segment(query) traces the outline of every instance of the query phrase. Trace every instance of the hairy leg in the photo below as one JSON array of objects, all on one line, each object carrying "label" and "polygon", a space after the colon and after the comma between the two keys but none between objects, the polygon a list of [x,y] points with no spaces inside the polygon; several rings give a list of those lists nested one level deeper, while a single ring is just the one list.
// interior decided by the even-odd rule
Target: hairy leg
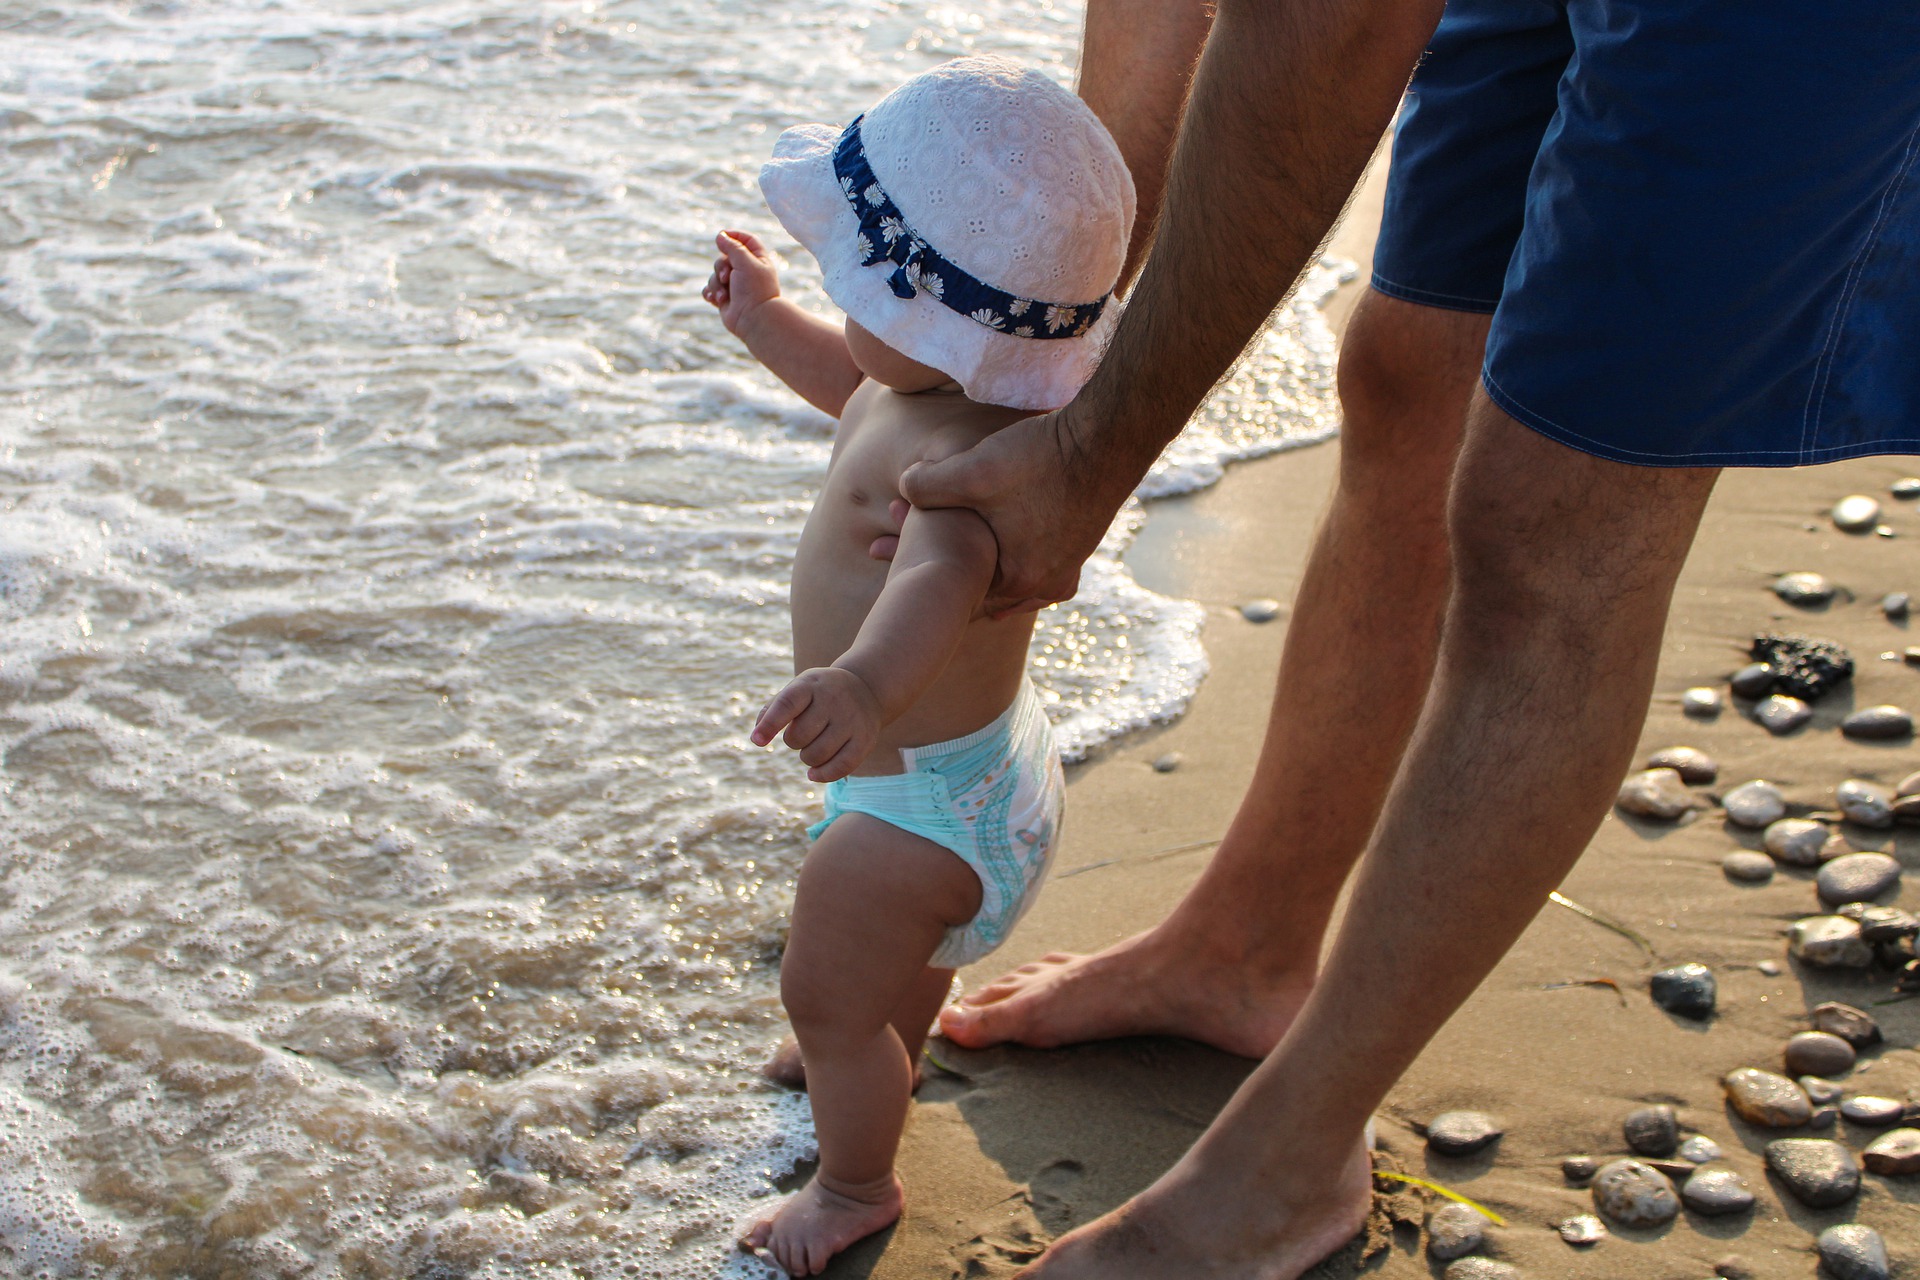
[{"label": "hairy leg", "polygon": [[1186,1156],[1128,1207],[1067,1236],[1028,1274],[1035,1280],[1293,1279],[1341,1242],[1365,1216],[1368,1184],[1356,1156],[1363,1124],[1407,1066],[1499,960],[1580,855],[1608,808],[1644,720],[1672,590],[1717,472],[1634,468],[1576,453],[1519,425],[1479,398],[1450,502],[1455,578],[1433,690],[1360,871],[1349,921],[1334,943],[1325,972],[1290,1031]]},{"label": "hairy leg", "polygon": [[[922,1082],[921,1054],[935,1018],[951,992],[954,970],[928,968],[888,1020],[914,1064],[914,1089]],[[769,1079],[795,1089],[806,1089],[806,1071],[803,1055],[797,1037],[788,1035],[761,1070]]]},{"label": "hairy leg", "polygon": [[[1415,305],[1369,291],[1353,317],[1338,371],[1345,417],[1339,483],[1301,583],[1288,633],[1266,736],[1253,780],[1219,849],[1195,885],[1162,925],[1091,957],[1054,955],[1010,974],[941,1013],[944,1033],[967,1047],[1013,1041],[1041,1047],[1134,1034],[1177,1034],[1246,1056],[1261,1057],[1277,1042],[1311,989],[1325,927],[1342,884],[1367,840],[1429,686],[1447,588],[1446,490],[1484,348],[1488,317]],[[1286,843],[1282,833],[1313,830],[1312,846]],[[1329,812],[1327,794],[1340,794],[1342,805]]]},{"label": "hairy leg", "polygon": [[820,1166],[809,1184],[745,1234],[744,1245],[769,1252],[794,1277],[818,1274],[835,1253],[898,1219],[903,1197],[892,1164],[910,1100],[914,1061],[890,1021],[910,998],[924,996],[931,983],[927,963],[948,927],[970,920],[979,909],[981,890],[977,875],[949,850],[863,814],[852,814],[837,820],[815,844],[802,869],[782,976],[782,997],[809,1069],[810,1098],[820,1149]]},{"label": "hairy leg", "polygon": [[1213,0],[1088,0],[1077,91],[1113,135],[1134,181],[1138,201],[1136,219],[1121,280],[1123,287],[1136,274],[1150,242],[1164,186],[1166,170],[1196,62],[1212,22]]}]

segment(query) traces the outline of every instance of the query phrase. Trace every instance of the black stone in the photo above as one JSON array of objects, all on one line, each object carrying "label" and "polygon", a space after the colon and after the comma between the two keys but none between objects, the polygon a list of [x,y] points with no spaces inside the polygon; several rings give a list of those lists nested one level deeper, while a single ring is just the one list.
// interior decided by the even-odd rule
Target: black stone
[{"label": "black stone", "polygon": [[1713,974],[1705,965],[1688,963],[1663,970],[1653,975],[1650,984],[1651,999],[1662,1008],[1677,1015],[1698,1020],[1708,1018],[1716,1008],[1717,984]]},{"label": "black stone", "polygon": [[1624,1139],[1634,1151],[1647,1156],[1664,1157],[1673,1154],[1679,1144],[1679,1127],[1677,1117],[1673,1107],[1663,1104],[1635,1110],[1625,1118],[1622,1128]]},{"label": "black stone", "polygon": [[1755,661],[1769,664],[1773,668],[1775,690],[1808,701],[1816,700],[1852,677],[1856,666],[1848,651],[1837,643],[1805,637],[1767,634],[1755,637],[1749,654]]}]

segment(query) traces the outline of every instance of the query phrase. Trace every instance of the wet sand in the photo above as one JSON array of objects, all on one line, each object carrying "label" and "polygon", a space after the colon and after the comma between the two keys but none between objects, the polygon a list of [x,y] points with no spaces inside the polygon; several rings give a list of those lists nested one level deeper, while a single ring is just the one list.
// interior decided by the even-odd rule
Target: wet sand
[{"label": "wet sand", "polygon": [[[1833,998],[1866,1005],[1891,993],[1891,977],[1805,974],[1786,961],[1784,933],[1791,920],[1816,911],[1811,873],[1782,871],[1766,887],[1735,886],[1720,871],[1721,855],[1759,840],[1733,832],[1714,810],[1675,828],[1610,815],[1562,891],[1644,933],[1659,955],[1654,965],[1630,941],[1552,904],[1393,1091],[1381,1109],[1381,1142],[1405,1170],[1451,1185],[1509,1219],[1487,1251],[1533,1277],[1703,1277],[1734,1253],[1759,1277],[1813,1276],[1812,1238],[1824,1226],[1853,1219],[1879,1228],[1899,1265],[1920,1266],[1920,1180],[1866,1176],[1859,1199],[1834,1211],[1805,1210],[1766,1175],[1760,1152],[1772,1136],[1734,1120],[1721,1099],[1720,1076],[1741,1065],[1779,1069],[1780,1048],[1815,1003]],[[1641,754],[1679,743],[1702,747],[1722,764],[1715,794],[1754,777],[1776,780],[1793,803],[1830,808],[1832,787],[1850,776],[1892,783],[1920,766],[1915,745],[1849,742],[1835,728],[1848,709],[1885,702],[1920,707],[1920,668],[1879,658],[1920,638],[1883,618],[1877,602],[1889,590],[1920,590],[1920,507],[1886,499],[1888,483],[1919,468],[1912,460],[1878,459],[1809,470],[1729,473],[1721,484],[1678,589]],[[961,977],[970,987],[1053,949],[1092,950],[1155,922],[1197,874],[1224,829],[1252,769],[1287,622],[1246,623],[1232,606],[1258,596],[1291,599],[1335,472],[1337,442],[1239,466],[1215,489],[1157,505],[1130,558],[1145,585],[1205,601],[1211,675],[1179,723],[1133,737],[1072,774],[1067,832],[1056,879],[1006,948]],[[1198,1135],[1253,1064],[1183,1041],[1138,1038],[1047,1053],[1010,1049],[970,1054],[936,1040],[934,1052],[960,1075],[934,1075],[913,1112],[901,1160],[911,1207],[898,1228],[853,1250],[830,1274],[891,1280],[1010,1275],[1054,1234],[1099,1215],[1149,1183]],[[1628,1111],[1651,1102],[1673,1103],[1684,1126],[1716,1139],[1761,1201],[1750,1214],[1711,1220],[1689,1213],[1658,1232],[1622,1232],[1583,1252],[1562,1243],[1552,1225],[1593,1205],[1560,1175],[1564,1155],[1625,1153],[1618,1125]],[[1831,638],[1850,646],[1861,668],[1852,686],[1819,703],[1811,726],[1778,740],[1732,708],[1706,723],[1681,714],[1681,690],[1725,681],[1754,633],[1775,628]],[[1888,1037],[1848,1082],[1851,1090],[1920,1098],[1920,1000],[1873,1009]],[[1719,1014],[1703,1025],[1664,1014],[1646,995],[1652,969],[1689,960],[1712,966],[1720,984]],[[1457,1107],[1489,1112],[1508,1132],[1492,1149],[1464,1160],[1430,1156],[1413,1125]],[[1842,535],[1824,517],[1834,500],[1854,491],[1882,497],[1897,538]],[[1821,612],[1790,609],[1766,589],[1776,573],[1815,569],[1850,590]],[[1389,1278],[1440,1274],[1416,1228],[1400,1227],[1364,1269]],[[1378,208],[1377,174],[1335,249],[1364,263]],[[1874,839],[1849,827],[1856,845],[1890,850],[1920,873],[1920,828]],[[1606,987],[1542,987],[1590,977],[1616,980],[1625,1000]],[[1834,1133],[1856,1152],[1872,1134],[1843,1123]],[[1176,772],[1154,773],[1150,762],[1171,750],[1185,757]],[[1356,1275],[1357,1249],[1322,1271]]]}]

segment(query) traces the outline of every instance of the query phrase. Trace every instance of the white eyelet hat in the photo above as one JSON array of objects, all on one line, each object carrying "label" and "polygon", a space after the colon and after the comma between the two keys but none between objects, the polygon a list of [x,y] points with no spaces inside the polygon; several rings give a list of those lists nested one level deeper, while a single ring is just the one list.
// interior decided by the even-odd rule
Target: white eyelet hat
[{"label": "white eyelet hat", "polygon": [[783,132],[759,179],[772,213],[819,262],[828,294],[846,314],[890,347],[955,379],[972,400],[1048,411],[1069,402],[1090,375],[1121,308],[1111,296],[1123,265],[1135,212],[1135,188],[1115,142],[1086,104],[1040,72],[996,56],[953,59],[902,84],[851,126],[803,125]]}]

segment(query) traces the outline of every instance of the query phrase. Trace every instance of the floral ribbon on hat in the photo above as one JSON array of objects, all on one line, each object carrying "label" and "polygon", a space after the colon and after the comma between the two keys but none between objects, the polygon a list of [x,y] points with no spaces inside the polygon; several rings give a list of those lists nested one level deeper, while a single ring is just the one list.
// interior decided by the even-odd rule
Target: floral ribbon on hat
[{"label": "floral ribbon on hat", "polygon": [[860,131],[862,115],[844,130],[834,152],[834,168],[842,190],[860,221],[859,242],[862,265],[896,264],[887,281],[893,293],[904,301],[924,292],[950,309],[986,327],[1018,337],[1047,339],[1080,337],[1099,317],[1108,299],[1081,304],[1050,303],[1021,297],[990,286],[953,264],[916,233],[881,186],[866,157]]}]

